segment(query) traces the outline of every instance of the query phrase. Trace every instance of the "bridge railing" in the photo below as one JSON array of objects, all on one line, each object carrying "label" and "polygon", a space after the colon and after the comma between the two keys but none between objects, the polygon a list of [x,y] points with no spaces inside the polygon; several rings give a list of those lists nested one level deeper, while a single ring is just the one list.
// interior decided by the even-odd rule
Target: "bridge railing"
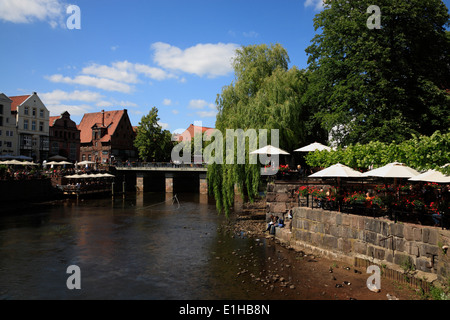
[{"label": "bridge railing", "polygon": [[206,163],[200,164],[196,164],[192,163],[192,164],[183,163],[177,164],[177,163],[155,162],[148,163],[144,162],[120,162],[115,164],[116,168],[206,168],[208,167]]}]

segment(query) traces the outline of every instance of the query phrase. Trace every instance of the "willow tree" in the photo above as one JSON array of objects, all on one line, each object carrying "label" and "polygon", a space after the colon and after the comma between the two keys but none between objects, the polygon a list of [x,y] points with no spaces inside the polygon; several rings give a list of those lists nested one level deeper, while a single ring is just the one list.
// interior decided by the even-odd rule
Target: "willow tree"
[{"label": "willow tree", "polygon": [[[308,139],[307,121],[310,117],[310,110],[304,107],[302,97],[306,89],[306,76],[305,72],[294,67],[289,69],[289,58],[285,49],[280,44],[270,46],[264,45],[245,46],[237,50],[233,65],[235,73],[235,80],[229,85],[224,87],[218,96],[216,102],[218,109],[216,128],[222,132],[223,137],[227,140],[227,129],[241,129],[245,132],[254,129],[258,134],[261,129],[271,130],[279,129],[279,146],[284,149],[291,150]],[[245,164],[237,164],[237,152],[234,153],[234,164],[230,164],[229,158],[222,164],[212,163],[208,168],[208,178],[210,191],[215,196],[218,210],[228,213],[234,202],[235,190],[236,185],[242,197],[247,197],[252,202],[258,193],[261,163],[252,164],[249,155],[251,148],[248,139],[245,143]],[[271,138],[269,133],[267,144],[271,144]],[[225,156],[228,150],[224,150]]]},{"label": "willow tree", "polygon": [[450,125],[450,97],[449,93],[450,83],[450,42],[444,28],[449,25],[449,16],[448,9],[442,0],[415,0],[403,1],[379,0],[374,3],[380,10],[379,29],[371,26],[373,14],[369,8],[369,3],[364,0],[335,0],[326,2],[324,10],[315,16],[314,23],[317,34],[306,51],[309,55],[309,69],[312,73],[312,80],[307,94],[318,108],[317,118],[327,130],[334,129],[336,139],[346,145],[353,143],[367,143],[371,141],[380,141],[389,143],[393,140],[402,141],[410,139],[413,134],[430,136],[437,130],[446,131]]}]

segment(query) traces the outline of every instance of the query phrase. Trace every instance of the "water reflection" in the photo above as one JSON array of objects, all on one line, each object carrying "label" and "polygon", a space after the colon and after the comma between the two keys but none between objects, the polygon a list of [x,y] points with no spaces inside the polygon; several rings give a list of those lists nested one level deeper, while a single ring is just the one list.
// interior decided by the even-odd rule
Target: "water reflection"
[{"label": "water reflection", "polygon": [[[248,273],[259,274],[266,269],[266,257],[272,249],[265,246],[262,240],[234,238],[220,231],[225,218],[217,214],[213,201],[200,195],[177,195],[176,200],[174,195],[158,194],[139,194],[117,199],[67,201],[31,212],[0,217],[0,299],[259,299],[261,295],[250,282],[244,283],[236,280],[236,273],[245,268]],[[71,291],[66,288],[66,268],[71,265],[78,265],[81,269],[81,290]]]}]

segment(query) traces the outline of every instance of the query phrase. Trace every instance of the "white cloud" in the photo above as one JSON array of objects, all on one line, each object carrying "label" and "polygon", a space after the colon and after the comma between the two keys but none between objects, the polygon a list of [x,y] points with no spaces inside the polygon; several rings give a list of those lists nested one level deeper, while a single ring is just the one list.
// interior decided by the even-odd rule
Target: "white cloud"
[{"label": "white cloud", "polygon": [[110,66],[93,64],[87,67],[83,68],[82,73],[86,75],[90,75],[95,76],[100,78],[104,78],[120,82],[130,83],[134,84],[138,82],[137,74],[130,72],[132,65],[126,61],[122,62],[115,62],[112,67]]},{"label": "white cloud", "polygon": [[212,78],[226,75],[233,71],[232,66],[232,58],[236,55],[235,51],[240,47],[236,44],[226,44],[222,43],[214,44],[198,44],[184,50],[166,43],[160,42],[156,42],[151,47],[154,52],[154,61],[161,67],[167,69],[180,71],[201,76],[206,76]]},{"label": "white cloud", "polygon": [[205,107],[214,108],[215,108],[215,105],[206,101],[201,99],[196,99],[198,100],[191,100],[188,107],[192,109],[204,109]]},{"label": "white cloud", "polygon": [[133,88],[127,84],[118,82],[110,79],[93,77],[84,75],[81,75],[74,78],[66,77],[60,74],[56,74],[51,76],[46,77],[49,81],[57,83],[74,84],[89,86],[108,91],[115,91],[125,93],[131,93],[133,90]]},{"label": "white cloud", "polygon": [[174,115],[178,115],[179,113],[179,111],[175,109],[173,110],[172,111],[172,112]]},{"label": "white cloud", "polygon": [[172,105],[172,100],[170,99],[164,99],[163,102],[164,107],[165,106],[169,106]]},{"label": "white cloud", "polygon": [[65,112],[66,110],[72,116],[81,116],[85,114],[86,113],[92,112],[92,107],[89,105],[84,104],[78,105],[77,105],[55,104],[57,105],[46,105],[47,108],[50,112],[51,116],[56,116],[61,114]]},{"label": "white cloud", "polygon": [[147,77],[151,79],[158,80],[164,80],[172,78],[176,78],[176,76],[165,71],[159,68],[151,67],[147,65],[141,64],[135,64],[134,67],[135,71],[146,76]]},{"label": "white cloud", "polygon": [[115,91],[125,93],[131,93],[134,89],[134,84],[143,83],[139,78],[140,75],[156,80],[163,80],[171,78],[176,78],[176,76],[167,72],[163,69],[151,67],[147,65],[131,63],[125,60],[112,63],[111,65],[107,65],[91,64],[83,68],[80,74],[73,78],[57,74],[45,77],[50,81],[57,83],[75,84],[94,87],[108,91]]},{"label": "white cloud", "polygon": [[[92,112],[92,107],[85,103],[93,103],[104,97],[97,92],[87,91],[80,91],[76,90],[72,92],[68,92],[60,90],[56,90],[46,93],[42,93],[39,95],[46,106],[49,110],[52,115],[59,115],[67,110],[71,115],[78,116],[83,115],[88,112]],[[70,102],[85,102],[82,104],[70,104]]]},{"label": "white cloud", "polygon": [[251,32],[245,32],[243,33],[244,37],[249,38],[255,38],[259,37],[259,34],[258,33],[254,31],[249,31]]},{"label": "white cloud", "polygon": [[319,11],[323,9],[324,5],[324,0],[305,0],[304,6],[307,7],[314,7],[314,9]]},{"label": "white cloud", "polygon": [[163,130],[166,130],[170,127],[169,124],[161,122],[157,122],[159,123],[157,124],[161,126]]},{"label": "white cloud", "polygon": [[0,0],[0,20],[15,23],[32,23],[36,21],[47,21],[53,28],[62,23],[64,16],[66,4],[65,4],[60,0]]},{"label": "white cloud", "polygon": [[96,103],[97,108],[98,107],[104,107],[102,108],[109,107],[113,107],[111,106],[127,108],[132,107],[130,108],[137,107],[139,106],[135,103],[128,101],[119,101],[114,99],[110,101],[107,101],[103,100]]},{"label": "white cloud", "polygon": [[203,118],[208,117],[216,117],[217,113],[217,111],[200,111],[196,113],[198,116]]},{"label": "white cloud", "polygon": [[90,102],[94,102],[99,100],[103,98],[103,96],[97,92],[87,91],[82,91],[76,90],[72,92],[68,92],[60,90],[55,90],[49,93],[45,93],[39,94],[45,104],[54,104],[59,103],[62,101],[75,101]]}]

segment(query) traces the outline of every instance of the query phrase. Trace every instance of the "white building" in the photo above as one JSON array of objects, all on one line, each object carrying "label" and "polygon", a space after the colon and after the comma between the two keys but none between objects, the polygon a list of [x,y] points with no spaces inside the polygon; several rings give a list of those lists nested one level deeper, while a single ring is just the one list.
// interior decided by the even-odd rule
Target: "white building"
[{"label": "white building", "polygon": [[4,156],[9,155],[16,156],[18,149],[18,138],[16,126],[16,121],[15,112],[12,112],[11,108],[12,100],[2,93],[0,93],[0,156]]},{"label": "white building", "polygon": [[49,149],[49,112],[35,91],[32,95],[9,97],[12,101],[11,107],[11,111],[16,114],[15,124],[17,128],[18,142],[18,155],[21,155],[33,158],[34,161],[42,161],[48,159]]}]

